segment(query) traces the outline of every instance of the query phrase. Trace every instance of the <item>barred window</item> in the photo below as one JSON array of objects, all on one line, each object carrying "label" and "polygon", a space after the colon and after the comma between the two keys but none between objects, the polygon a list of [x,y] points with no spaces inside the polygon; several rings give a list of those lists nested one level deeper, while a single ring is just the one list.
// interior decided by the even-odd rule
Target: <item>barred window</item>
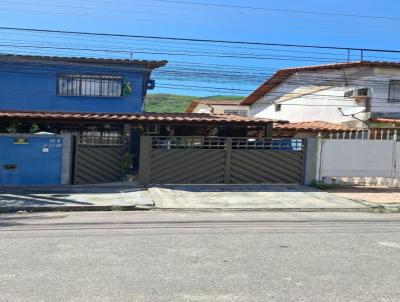
[{"label": "barred window", "polygon": [[57,95],[68,96],[91,96],[114,97],[118,97],[122,95],[122,76],[98,75],[92,75],[70,74],[59,74],[57,81]]},{"label": "barred window", "polygon": [[391,101],[400,101],[400,80],[390,80],[389,85],[389,95],[388,100]]}]

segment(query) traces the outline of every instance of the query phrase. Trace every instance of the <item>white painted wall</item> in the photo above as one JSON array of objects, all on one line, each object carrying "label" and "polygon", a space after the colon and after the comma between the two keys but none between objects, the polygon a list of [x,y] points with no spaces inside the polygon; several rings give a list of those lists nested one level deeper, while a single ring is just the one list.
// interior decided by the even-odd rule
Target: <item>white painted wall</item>
[{"label": "white painted wall", "polygon": [[[253,104],[250,108],[250,116],[288,120],[290,122],[313,121],[317,120],[329,122],[350,124],[356,126],[362,126],[363,124],[350,116],[345,117],[340,112],[338,108],[348,106],[355,106],[353,107],[365,106],[365,102],[358,102],[351,98],[344,98],[344,93],[349,90],[360,88],[370,88],[371,92],[371,114],[367,113],[358,114],[356,117],[363,120],[368,119],[371,115],[383,115],[400,116],[400,102],[388,102],[389,82],[392,79],[400,79],[400,68],[385,68],[360,67],[356,68],[348,68],[341,70],[324,70],[316,72],[302,71],[291,76]],[[306,96],[296,92],[308,87],[311,88],[316,86],[331,87],[324,90],[312,92]],[[282,107],[280,112],[276,112],[274,103],[280,103]]]},{"label": "white painted wall", "polygon": [[227,110],[244,110],[249,111],[249,106],[228,105],[209,105],[207,105],[199,103],[193,111],[195,113],[211,113],[212,108],[209,106],[212,106],[214,109],[214,113],[217,114],[224,114],[224,111]]},{"label": "white painted wall", "polygon": [[322,140],[321,153],[320,175],[321,179],[324,177],[392,177],[393,173],[393,160],[396,155],[394,152],[394,145],[396,142],[392,140],[349,140],[335,139],[331,140]]}]

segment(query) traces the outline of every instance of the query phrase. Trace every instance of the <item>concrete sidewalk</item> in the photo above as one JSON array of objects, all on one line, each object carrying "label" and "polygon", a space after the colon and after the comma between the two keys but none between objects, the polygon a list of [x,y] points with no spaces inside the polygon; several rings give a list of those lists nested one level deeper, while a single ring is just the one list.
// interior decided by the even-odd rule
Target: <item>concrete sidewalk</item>
[{"label": "concrete sidewalk", "polygon": [[125,185],[110,185],[100,186],[70,186],[48,187],[0,187],[0,213],[5,213],[21,211],[35,212],[44,211],[99,211],[122,210],[148,210],[153,208],[160,209],[193,210],[241,210],[274,211],[374,211],[374,207],[352,200],[312,188],[295,185],[168,185],[152,187],[148,189]]},{"label": "concrete sidewalk", "polygon": [[330,193],[345,198],[358,201],[372,206],[384,208],[387,211],[396,212],[400,212],[400,188],[391,188],[379,186],[337,186],[333,187],[329,187],[324,190]]},{"label": "concrete sidewalk", "polygon": [[118,210],[128,210],[149,209],[154,205],[147,189],[124,186],[118,186],[106,185],[104,186],[70,186],[48,187],[0,187],[0,212],[4,213],[22,211],[95,211]]},{"label": "concrete sidewalk", "polygon": [[358,202],[312,188],[296,185],[165,185],[148,188],[157,209],[195,209],[199,210],[222,209],[281,211],[373,211],[373,208]]}]

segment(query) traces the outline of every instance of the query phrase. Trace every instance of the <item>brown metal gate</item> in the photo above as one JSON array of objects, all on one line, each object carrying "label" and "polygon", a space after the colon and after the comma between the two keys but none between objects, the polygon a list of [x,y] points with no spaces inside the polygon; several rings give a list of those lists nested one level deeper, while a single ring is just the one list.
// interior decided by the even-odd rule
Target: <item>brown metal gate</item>
[{"label": "brown metal gate", "polygon": [[122,165],[123,151],[123,144],[120,137],[115,137],[111,138],[79,136],[75,138],[75,149],[73,176],[73,184],[95,184],[117,182],[121,181],[123,177]]},{"label": "brown metal gate", "polygon": [[142,137],[141,142],[140,167],[139,180],[142,185],[155,184],[252,184],[260,183],[273,184],[277,183],[288,184],[303,184],[304,146],[302,139],[265,139],[243,138],[219,138],[197,137]]}]

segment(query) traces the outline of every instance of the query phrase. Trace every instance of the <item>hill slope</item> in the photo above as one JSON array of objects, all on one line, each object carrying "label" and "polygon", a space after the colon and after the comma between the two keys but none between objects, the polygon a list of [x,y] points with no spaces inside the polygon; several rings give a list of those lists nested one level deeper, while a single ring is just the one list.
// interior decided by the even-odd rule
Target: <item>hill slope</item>
[{"label": "hill slope", "polygon": [[194,100],[198,100],[205,99],[203,100],[211,99],[233,101],[239,101],[243,100],[244,96],[222,96],[218,95],[216,96],[200,97],[183,95],[167,94],[147,94],[145,101],[145,111],[150,112],[170,112],[168,113],[177,112],[184,112],[190,103]]}]

